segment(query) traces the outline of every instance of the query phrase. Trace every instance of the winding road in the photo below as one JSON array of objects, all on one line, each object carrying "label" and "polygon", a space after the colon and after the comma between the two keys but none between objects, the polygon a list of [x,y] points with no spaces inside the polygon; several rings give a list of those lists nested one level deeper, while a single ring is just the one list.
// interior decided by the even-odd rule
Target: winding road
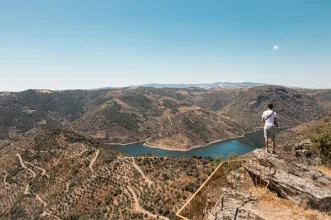
[{"label": "winding road", "polygon": [[146,176],[145,175],[143,171],[141,169],[135,162],[135,160],[133,156],[132,158],[133,166],[134,166],[136,170],[140,173],[148,184],[150,186],[153,184],[155,183],[152,181]]},{"label": "winding road", "polygon": [[18,154],[15,155],[19,158],[21,166],[26,170],[30,171],[32,174],[32,175],[34,179],[36,175],[34,171],[33,171],[27,167],[25,165],[20,155]]},{"label": "winding road", "polygon": [[36,199],[40,201],[42,204],[43,202],[44,209],[47,205],[47,203],[42,200],[38,194],[36,194]]},{"label": "winding road", "polygon": [[33,164],[29,162],[25,162],[25,163],[30,165],[36,168],[37,169],[41,170],[42,171],[41,175],[44,175],[48,178],[50,178],[49,175],[46,174],[46,170]]},{"label": "winding road", "polygon": [[4,173],[5,173],[3,180],[4,185],[7,186],[5,185],[10,185],[10,184],[6,182],[6,179],[8,174],[5,169]]},{"label": "winding road", "polygon": [[[150,216],[154,218],[157,218],[158,216],[142,208],[139,203],[137,196],[133,189],[129,186],[127,186],[128,189],[132,194],[134,201],[134,209],[135,211],[143,213],[145,215],[146,213],[149,217]],[[169,220],[169,218],[163,216],[159,216],[159,219]]]},{"label": "winding road", "polygon": [[92,167],[97,158],[99,154],[99,150],[97,150],[96,153],[95,157],[91,160],[89,167],[92,172],[92,173],[96,174],[95,173]]}]

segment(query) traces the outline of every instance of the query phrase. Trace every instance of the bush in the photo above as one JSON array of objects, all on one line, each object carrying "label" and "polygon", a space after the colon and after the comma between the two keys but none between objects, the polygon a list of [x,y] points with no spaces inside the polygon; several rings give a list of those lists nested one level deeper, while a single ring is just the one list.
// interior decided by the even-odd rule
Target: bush
[{"label": "bush", "polygon": [[237,158],[238,156],[234,153],[229,153],[228,155],[228,159],[231,160],[233,160]]},{"label": "bush", "polygon": [[318,149],[322,161],[330,166],[331,164],[331,125],[330,120],[329,122],[326,126],[319,129],[313,137],[312,140],[316,145],[316,146]]},{"label": "bush", "polygon": [[77,215],[71,215],[69,218],[69,220],[79,220],[79,217],[81,216]]},{"label": "bush", "polygon": [[216,156],[215,155],[213,159],[220,163],[221,162],[225,159],[224,158],[222,154]]},{"label": "bush", "polygon": [[190,183],[185,186],[185,191],[188,191],[192,193],[195,191],[195,187],[193,183]]},{"label": "bush", "polygon": [[25,210],[21,207],[15,205],[11,208],[10,212],[14,220],[15,219],[22,218],[26,216]]}]

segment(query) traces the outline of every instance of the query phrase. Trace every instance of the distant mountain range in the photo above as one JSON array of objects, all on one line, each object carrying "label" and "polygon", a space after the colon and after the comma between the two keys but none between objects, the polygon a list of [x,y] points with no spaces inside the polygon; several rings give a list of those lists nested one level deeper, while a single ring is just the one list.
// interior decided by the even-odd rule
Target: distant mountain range
[{"label": "distant mountain range", "polygon": [[[221,88],[240,87],[253,87],[255,86],[268,85],[264,83],[244,82],[237,83],[229,82],[217,82],[213,83],[209,83],[189,84],[184,84],[186,83],[178,84],[164,84],[152,83],[139,85],[135,85],[127,86],[132,88],[143,87],[164,88],[201,88],[206,89],[217,88]],[[116,88],[120,88],[118,87],[104,87],[101,89],[107,89]]]},{"label": "distant mountain range", "polygon": [[184,84],[186,83],[180,84],[163,84],[153,83],[140,85],[136,86],[131,86],[133,87],[137,87],[141,86],[145,87],[162,88],[194,88],[192,87],[199,88],[207,89],[214,88],[220,88],[239,87],[251,87],[263,85],[267,85],[263,83],[245,82],[236,83],[230,82],[216,82],[214,83],[209,83],[189,84]]},{"label": "distant mountain range", "polygon": [[229,82],[218,82],[214,83],[210,83],[190,84],[161,84],[153,83],[141,85],[142,86],[146,87],[163,88],[192,88],[192,87],[208,89],[213,88],[217,88],[217,87],[221,88],[236,87],[251,87],[256,86],[265,85],[264,83],[244,82],[237,83]]}]

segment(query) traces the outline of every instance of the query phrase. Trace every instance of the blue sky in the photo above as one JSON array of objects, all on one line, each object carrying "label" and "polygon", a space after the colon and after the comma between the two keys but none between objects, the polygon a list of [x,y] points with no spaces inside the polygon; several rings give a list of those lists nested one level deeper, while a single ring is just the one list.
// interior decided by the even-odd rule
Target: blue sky
[{"label": "blue sky", "polygon": [[331,1],[327,0],[298,1],[294,0],[278,1],[235,0],[221,1],[166,0],[76,1],[67,0],[47,1],[23,1],[12,0],[0,2],[0,90],[16,91],[32,88],[67,89],[87,88],[86,89],[108,86],[123,86],[148,83],[202,83],[223,81],[238,82],[248,81],[313,88],[331,88]]}]

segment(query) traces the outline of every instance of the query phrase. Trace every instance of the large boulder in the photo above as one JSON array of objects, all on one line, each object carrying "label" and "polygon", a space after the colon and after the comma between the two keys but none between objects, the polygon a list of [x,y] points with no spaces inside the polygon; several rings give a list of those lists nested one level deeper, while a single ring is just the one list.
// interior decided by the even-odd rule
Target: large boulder
[{"label": "large boulder", "polygon": [[256,150],[252,152],[252,154],[258,162],[258,169],[256,169],[256,161],[250,160],[244,165],[245,169],[249,172],[252,177],[260,179],[262,183],[268,183],[268,188],[272,191],[276,192],[280,197],[292,200],[293,201],[298,204],[305,205],[311,208],[323,211],[331,211],[331,178],[326,176],[322,173],[302,164],[297,163],[290,159],[272,154],[266,153],[262,150]]}]

